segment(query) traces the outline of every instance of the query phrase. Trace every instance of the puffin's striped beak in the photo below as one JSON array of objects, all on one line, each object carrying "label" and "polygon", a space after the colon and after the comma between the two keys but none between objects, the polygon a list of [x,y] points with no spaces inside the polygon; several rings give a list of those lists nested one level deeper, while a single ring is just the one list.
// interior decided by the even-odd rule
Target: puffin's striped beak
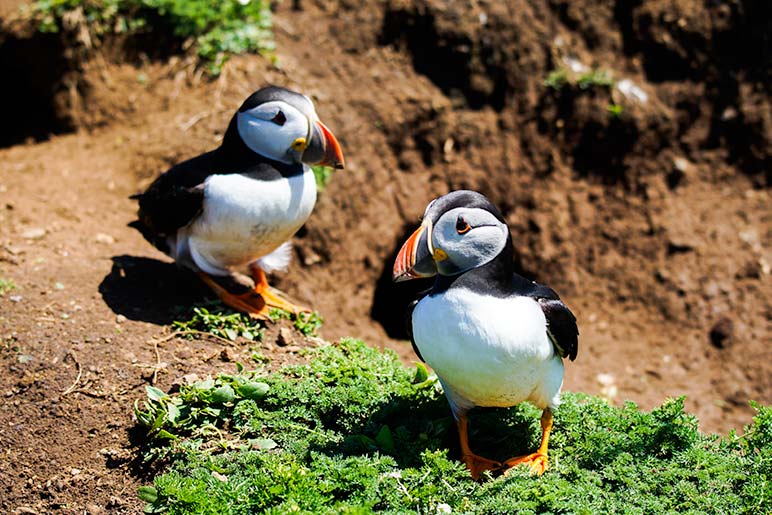
[{"label": "puffin's striped beak", "polygon": [[431,225],[422,224],[408,239],[401,248],[395,260],[392,277],[394,282],[399,282],[419,278],[430,277],[436,275],[437,269],[428,244],[431,237]]},{"label": "puffin's striped beak", "polygon": [[317,165],[330,166],[337,169],[344,168],[345,163],[342,151],[339,143],[333,133],[320,121],[316,120],[311,127],[310,141],[302,157],[303,162],[313,165]]}]

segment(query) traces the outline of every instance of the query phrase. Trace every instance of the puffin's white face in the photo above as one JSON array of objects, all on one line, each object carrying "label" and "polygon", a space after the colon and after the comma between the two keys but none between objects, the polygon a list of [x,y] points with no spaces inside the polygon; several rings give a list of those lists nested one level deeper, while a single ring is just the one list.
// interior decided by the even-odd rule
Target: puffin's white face
[{"label": "puffin's white face", "polygon": [[445,212],[431,227],[431,240],[430,249],[439,273],[443,275],[455,275],[481,266],[493,260],[505,247],[509,232],[507,226],[496,218],[493,214],[484,209],[458,207]]},{"label": "puffin's white face", "polygon": [[239,134],[244,143],[253,151],[270,159],[288,164],[300,163],[303,153],[311,141],[314,124],[318,119],[312,103],[308,99],[307,114],[286,102],[278,100],[263,103],[251,109],[237,113],[237,126]]}]

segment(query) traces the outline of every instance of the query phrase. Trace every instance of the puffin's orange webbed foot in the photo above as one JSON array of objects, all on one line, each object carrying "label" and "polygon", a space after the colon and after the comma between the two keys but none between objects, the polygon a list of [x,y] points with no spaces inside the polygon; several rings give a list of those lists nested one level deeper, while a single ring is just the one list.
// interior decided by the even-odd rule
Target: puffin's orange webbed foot
[{"label": "puffin's orange webbed foot", "polygon": [[296,305],[286,299],[282,298],[279,291],[269,286],[264,271],[255,265],[251,265],[250,270],[255,284],[254,289],[254,293],[262,297],[265,304],[268,308],[272,308],[279,309],[290,312],[296,316],[301,312],[312,312],[309,308]]},{"label": "puffin's orange webbed foot", "polygon": [[506,460],[503,465],[504,471],[504,475],[507,475],[512,468],[519,465],[525,464],[530,465],[531,473],[535,475],[542,475],[548,467],[548,458],[546,454],[540,452],[536,452],[531,454]]},{"label": "puffin's orange webbed foot", "polygon": [[461,459],[466,465],[472,477],[475,481],[479,480],[481,473],[486,470],[496,470],[500,469],[502,465],[500,462],[488,459],[477,455],[471,451],[468,440],[467,421],[466,413],[462,412],[457,415],[456,421],[461,449]]},{"label": "puffin's orange webbed foot", "polygon": [[[311,310],[305,307],[296,305],[281,297],[278,291],[270,287],[263,271],[252,265],[251,269],[254,285],[248,286],[242,283],[236,283],[228,287],[233,282],[233,277],[229,277],[230,281],[224,281],[221,277],[215,278],[206,273],[200,272],[198,274],[202,281],[227,305],[254,318],[265,320],[271,320],[270,313],[272,309],[279,309],[287,311],[297,316],[299,312],[310,312]],[[233,293],[232,288],[243,293]]]},{"label": "puffin's orange webbed foot", "polygon": [[553,424],[553,417],[551,408],[547,407],[543,411],[541,419],[542,434],[542,438],[540,446],[538,450],[531,454],[519,457],[509,459],[504,462],[505,472],[505,476],[512,467],[523,464],[528,464],[531,469],[531,473],[539,476],[543,474],[548,467],[548,459],[547,454],[550,435]]},{"label": "puffin's orange webbed foot", "polygon": [[251,290],[240,294],[231,293],[218,283],[206,273],[198,273],[201,280],[221,299],[223,303],[254,318],[268,321],[270,308],[261,294]]},{"label": "puffin's orange webbed foot", "polygon": [[498,470],[503,466],[500,462],[492,460],[473,454],[467,454],[461,456],[462,461],[465,463],[473,479],[477,481],[482,473],[487,470]]}]

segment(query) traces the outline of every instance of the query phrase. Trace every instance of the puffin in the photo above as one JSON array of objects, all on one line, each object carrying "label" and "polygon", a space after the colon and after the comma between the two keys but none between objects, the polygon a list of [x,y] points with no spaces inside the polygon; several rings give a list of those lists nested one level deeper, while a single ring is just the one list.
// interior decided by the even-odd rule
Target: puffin
[{"label": "puffin", "polygon": [[290,239],[308,219],[316,202],[317,190],[314,174],[309,164],[344,168],[344,158],[339,142],[333,134],[319,119],[313,103],[306,95],[273,85],[256,90],[245,100],[232,117],[219,147],[175,165],[156,179],[144,192],[130,197],[138,201],[138,220],[129,224],[140,232],[146,240],[173,259],[179,265],[196,273],[225,304],[252,317],[266,319],[272,307],[296,313],[307,309],[288,301],[269,285],[265,274],[286,269],[291,258]]},{"label": "puffin", "polygon": [[[412,303],[408,309],[408,330],[417,356],[434,370],[444,391],[458,429],[462,460],[476,481],[484,470],[507,472],[516,465],[527,464],[534,474],[542,475],[548,466],[548,445],[553,423],[553,409],[559,404],[564,372],[563,358],[575,360],[578,348],[578,330],[575,316],[552,289],[518,275],[514,269],[514,247],[509,229],[501,213],[483,194],[467,190],[457,190],[433,200],[426,208],[420,226],[405,242],[398,253],[393,268],[393,280],[397,282],[426,277],[435,277],[433,285],[426,295]],[[542,410],[541,423],[542,432],[541,445],[534,453],[500,462],[476,455],[470,448],[467,430],[467,414],[473,407],[511,407],[526,400]]]}]

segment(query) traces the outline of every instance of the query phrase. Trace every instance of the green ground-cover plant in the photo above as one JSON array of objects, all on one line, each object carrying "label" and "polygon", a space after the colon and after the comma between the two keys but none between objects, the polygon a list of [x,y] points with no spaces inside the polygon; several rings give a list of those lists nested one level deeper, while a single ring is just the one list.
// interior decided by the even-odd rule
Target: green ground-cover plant
[{"label": "green ground-cover plant", "polygon": [[16,288],[15,284],[12,280],[8,279],[4,279],[0,278],[0,296],[2,296],[6,293]]},{"label": "green ground-cover plant", "polygon": [[[232,341],[242,338],[252,341],[262,341],[264,335],[265,321],[259,320],[225,306],[221,301],[217,300],[187,309],[180,309],[177,315],[178,319],[172,322],[172,329],[176,335],[191,338],[208,335]],[[317,336],[318,330],[323,326],[323,320],[318,312],[302,312],[295,315],[283,310],[272,309],[269,314],[269,319],[274,322],[283,319],[292,320],[294,328],[306,336]]]},{"label": "green ground-cover plant", "polygon": [[[625,513],[769,513],[772,508],[772,409],[755,405],[758,413],[741,437],[734,433],[724,437],[699,433],[696,418],[683,412],[683,399],[671,399],[651,412],[641,412],[632,402],[616,408],[595,397],[567,393],[555,419],[549,469],[542,477],[530,476],[527,470],[515,470],[506,477],[487,477],[479,484],[472,481],[458,458],[452,421],[436,380],[422,367],[405,369],[393,353],[376,351],[355,340],[345,340],[313,351],[307,365],[287,367],[267,377],[243,371],[184,387],[174,396],[149,388],[147,401],[137,407],[137,419],[149,429],[149,440],[142,452],[146,460],[154,459],[166,470],[140,491],[148,512],[185,513],[368,513],[376,510],[397,513]],[[471,442],[476,451],[499,460],[534,449],[539,437],[539,411],[526,404],[511,409],[477,410],[472,415]]]},{"label": "green ground-cover plant", "polygon": [[579,75],[576,81],[577,85],[582,89],[587,89],[591,87],[604,87],[608,88],[613,87],[614,81],[608,73],[601,69],[593,69]]},{"label": "green ground-cover plant", "polygon": [[269,318],[273,321],[277,321],[282,319],[293,320],[293,324],[294,328],[306,336],[316,337],[323,324],[323,319],[319,313],[315,311],[311,312],[301,312],[296,315],[284,310],[278,309],[272,309],[269,313]]},{"label": "green ground-cover plant", "polygon": [[[606,71],[598,68],[589,70],[579,73],[573,72],[565,67],[559,67],[549,72],[543,82],[543,86],[559,92],[568,86],[574,89],[585,91],[594,88],[611,89],[615,87],[615,82],[611,75]],[[617,120],[623,116],[624,109],[622,105],[614,102],[607,105],[606,110],[612,120]]]},{"label": "green ground-cover plant", "polygon": [[210,334],[233,341],[240,337],[250,340],[262,340],[263,334],[263,326],[261,322],[246,315],[229,309],[219,302],[215,302],[204,306],[193,307],[186,320],[177,320],[172,323],[172,328],[182,336],[191,337],[203,334]]},{"label": "green ground-cover plant", "polygon": [[38,0],[32,4],[29,10],[30,15],[39,22],[40,30],[44,32],[57,32],[66,28],[73,29],[72,24],[85,23],[91,39],[97,41],[106,34],[117,33],[129,34],[142,32],[169,31],[176,37],[193,43],[197,53],[213,75],[217,76],[230,55],[251,52],[270,53],[274,48],[270,4],[269,0],[223,0],[219,1],[203,0]]},{"label": "green ground-cover plant", "polygon": [[327,187],[331,180],[334,172],[334,169],[330,167],[321,165],[317,165],[311,167],[314,174],[317,186],[317,189],[321,192]]},{"label": "green ground-cover plant", "polygon": [[609,73],[602,69],[592,69],[579,73],[575,73],[564,67],[559,67],[549,72],[542,85],[557,90],[569,85],[578,87],[583,90],[593,87],[608,88],[612,88],[615,82]]}]

